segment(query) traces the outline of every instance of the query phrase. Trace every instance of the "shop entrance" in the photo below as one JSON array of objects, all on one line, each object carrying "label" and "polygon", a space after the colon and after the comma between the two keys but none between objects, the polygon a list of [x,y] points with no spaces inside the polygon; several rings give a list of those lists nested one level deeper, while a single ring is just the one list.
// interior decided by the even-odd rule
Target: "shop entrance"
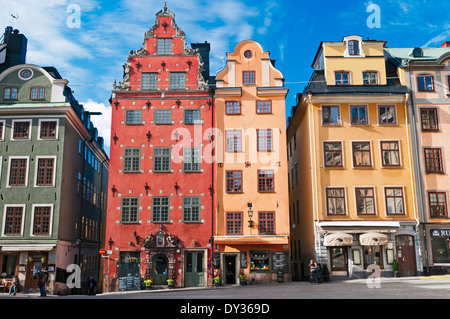
[{"label": "shop entrance", "polygon": [[410,235],[400,235],[396,237],[396,245],[397,259],[399,267],[399,276],[415,276],[416,274],[415,250],[414,245],[414,237]]},{"label": "shop entrance", "polygon": [[38,289],[38,282],[39,280],[38,275],[41,270],[46,267],[47,267],[47,254],[41,254],[38,253],[34,254],[30,254],[28,257],[25,284],[26,289]]},{"label": "shop entrance", "polygon": [[154,285],[167,285],[168,275],[168,260],[166,256],[164,255],[158,255],[154,257],[153,264],[154,273],[153,276],[153,281]]},{"label": "shop entrance", "polygon": [[335,276],[348,276],[348,250],[346,246],[343,246],[339,247],[330,247],[331,267],[331,274]]},{"label": "shop entrance", "polygon": [[236,262],[237,256],[235,255],[225,255],[224,260],[225,258],[225,284],[236,284]]},{"label": "shop entrance", "polygon": [[203,256],[204,256],[203,252],[186,252],[185,259],[185,287],[202,287],[204,284],[203,261],[204,260]]}]

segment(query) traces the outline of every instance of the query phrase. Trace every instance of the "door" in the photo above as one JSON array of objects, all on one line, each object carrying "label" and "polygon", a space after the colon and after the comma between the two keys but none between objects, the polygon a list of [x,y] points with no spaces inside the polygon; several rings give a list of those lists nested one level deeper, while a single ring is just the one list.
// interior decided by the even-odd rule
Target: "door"
[{"label": "door", "polygon": [[348,276],[348,254],[347,250],[348,250],[346,246],[341,246],[343,247],[330,247],[331,267],[331,274],[335,276]]},{"label": "door", "polygon": [[396,245],[397,259],[399,268],[398,275],[403,277],[408,276],[416,276],[416,266],[415,255],[414,240],[413,236],[407,235],[400,235],[396,237]]},{"label": "door", "polygon": [[185,259],[185,287],[202,287],[204,284],[204,274],[203,270],[204,256],[204,252],[186,252]]},{"label": "door", "polygon": [[236,262],[237,256],[235,255],[226,255],[225,258],[225,284],[236,284]]},{"label": "door", "polygon": [[167,285],[168,275],[168,260],[166,256],[162,255],[158,255],[154,257],[153,264],[154,273],[153,276],[153,284],[156,285]]},{"label": "door", "polygon": [[47,254],[33,254],[28,256],[27,268],[26,273],[26,278],[25,283],[26,289],[38,289],[38,274],[43,268],[47,266]]}]

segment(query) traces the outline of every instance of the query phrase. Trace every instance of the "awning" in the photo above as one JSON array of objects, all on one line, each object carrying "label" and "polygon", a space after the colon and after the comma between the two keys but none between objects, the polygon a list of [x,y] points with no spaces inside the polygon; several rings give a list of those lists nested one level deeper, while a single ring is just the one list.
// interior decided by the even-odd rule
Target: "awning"
[{"label": "awning", "polygon": [[55,246],[55,244],[40,244],[36,245],[5,245],[1,246],[1,250],[2,252],[15,251],[48,251],[52,250]]},{"label": "awning", "polygon": [[383,245],[387,245],[388,243],[388,239],[387,235],[380,233],[376,232],[372,232],[370,233],[366,233],[362,234],[359,236],[360,244],[363,246],[370,246]]},{"label": "awning", "polygon": [[271,236],[272,235],[264,236],[246,236],[214,236],[214,244],[266,244],[289,245],[289,237],[284,235],[276,236],[277,235]]},{"label": "awning", "polygon": [[353,236],[350,234],[339,232],[335,233],[333,233],[327,234],[324,238],[324,245],[327,246],[352,246],[353,242]]}]

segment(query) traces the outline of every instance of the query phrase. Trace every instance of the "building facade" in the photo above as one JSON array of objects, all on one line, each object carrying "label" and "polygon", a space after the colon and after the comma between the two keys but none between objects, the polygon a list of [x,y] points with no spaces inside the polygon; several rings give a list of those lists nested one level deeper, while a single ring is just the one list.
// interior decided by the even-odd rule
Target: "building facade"
[{"label": "building facade", "polygon": [[227,54],[226,67],[216,75],[215,98],[217,132],[216,136],[217,186],[216,234],[214,238],[216,268],[224,284],[235,284],[239,282],[239,275],[245,275],[248,281],[256,283],[265,283],[290,279],[288,192],[287,181],[285,125],[285,99],[288,91],[284,86],[283,76],[274,66],[274,62],[257,42],[248,40],[238,43],[232,52]]},{"label": "building facade", "polygon": [[[51,293],[62,294],[70,292],[66,284],[68,265],[75,264],[80,266],[82,291],[89,276],[93,276],[98,282],[100,265],[98,250],[104,237],[101,227],[104,223],[107,191],[108,158],[103,149],[103,141],[90,121],[88,114],[73,96],[67,80],[62,78],[55,68],[21,63],[17,64],[6,58],[4,63],[9,63],[0,76],[0,220],[1,272],[8,281],[17,274],[20,282],[20,288],[26,291],[38,289],[37,271],[47,267],[49,274],[49,289]],[[14,39],[24,40],[14,30],[15,38],[7,36],[6,46],[21,47],[23,44],[11,43]],[[16,61],[25,61],[25,55]]]},{"label": "building facade", "polygon": [[298,103],[294,110],[287,130],[288,145],[292,145],[292,152],[289,157],[289,165],[293,173],[290,191],[291,219],[296,226],[292,236],[297,245],[297,270],[293,272],[300,278],[308,274],[307,266],[310,259],[315,259],[327,267],[331,276],[347,276],[366,277],[375,270],[382,276],[407,276],[419,274],[422,270],[418,228],[419,224],[415,194],[416,190],[413,161],[411,150],[410,118],[408,111],[409,90],[399,82],[398,68],[386,59],[384,53],[385,41],[364,40],[359,36],[347,36],[341,41],[321,43],[312,65],[314,71],[310,81],[302,94],[298,94]]},{"label": "building facade", "polygon": [[448,141],[449,106],[450,102],[450,42],[444,42],[441,47],[433,48],[386,48],[385,50],[390,59],[398,66],[402,81],[410,89],[409,110],[411,118],[411,131],[416,171],[416,182],[418,186],[417,201],[419,210],[422,256],[425,274],[431,274],[448,273],[450,264],[449,244],[450,236],[449,209],[448,200],[450,185],[448,174],[450,155],[450,149]]},{"label": "building facade", "polygon": [[111,166],[109,179],[110,199],[108,203],[108,216],[106,233],[107,249],[111,251],[109,273],[105,265],[106,284],[109,290],[126,290],[139,289],[139,281],[151,279],[155,286],[167,286],[172,279],[175,287],[203,287],[212,283],[212,249],[213,179],[212,150],[210,145],[212,138],[213,105],[208,83],[209,70],[203,67],[209,65],[209,43],[192,44],[195,49],[187,47],[184,32],[177,27],[174,13],[164,7],[156,16],[156,21],[152,28],[145,33],[143,47],[131,52],[125,65],[123,81],[114,85],[111,101],[112,108],[111,143]]}]

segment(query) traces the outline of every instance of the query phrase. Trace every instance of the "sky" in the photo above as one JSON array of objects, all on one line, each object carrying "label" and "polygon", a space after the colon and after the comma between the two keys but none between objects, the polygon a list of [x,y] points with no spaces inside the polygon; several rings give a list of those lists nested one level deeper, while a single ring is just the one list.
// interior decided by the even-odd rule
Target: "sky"
[{"label": "sky", "polygon": [[[231,52],[239,41],[250,39],[258,41],[276,62],[275,66],[282,72],[289,92],[286,101],[286,115],[291,115],[291,107],[296,104],[296,94],[302,92],[313,71],[311,65],[321,41],[341,41],[346,35],[358,35],[366,39],[387,41],[386,47],[437,47],[450,38],[450,0],[402,0],[350,1],[256,0],[167,0],[168,9],[175,13],[175,20],[180,29],[185,32],[187,44],[206,41],[211,44],[210,61],[211,75],[215,75],[224,67],[226,52]],[[76,99],[90,111],[102,112],[102,116],[93,116],[92,121],[99,130],[99,134],[105,138],[105,149],[109,154],[111,108],[108,101],[110,97],[114,80],[122,81],[123,66],[130,51],[141,48],[144,38],[144,33],[152,27],[156,19],[156,13],[163,8],[165,0],[0,0],[0,29],[10,25],[17,29],[28,38],[27,63],[39,65],[56,67],[63,78],[67,79]]]}]

